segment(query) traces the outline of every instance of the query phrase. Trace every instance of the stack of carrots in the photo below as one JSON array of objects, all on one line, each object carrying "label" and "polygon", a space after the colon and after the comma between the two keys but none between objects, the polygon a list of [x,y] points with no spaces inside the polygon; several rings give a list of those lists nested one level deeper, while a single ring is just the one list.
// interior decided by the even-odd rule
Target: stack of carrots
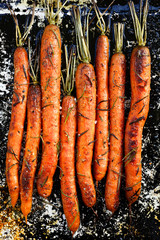
[{"label": "stack of carrots", "polygon": [[[130,62],[131,104],[129,115],[125,127],[125,110],[124,106],[125,92],[126,60],[122,52],[123,44],[124,25],[120,23],[114,24],[115,52],[112,56],[109,69],[109,40],[106,35],[107,29],[101,13],[94,2],[94,7],[98,20],[97,24],[102,34],[98,37],[96,49],[95,70],[91,62],[88,37],[88,23],[89,17],[87,17],[87,24],[82,28],[80,12],[79,8],[73,7],[73,19],[75,26],[78,60],[76,58],[76,51],[72,46],[69,59],[66,45],[65,47],[66,65],[66,80],[63,79],[61,72],[61,41],[60,30],[57,24],[60,11],[67,1],[59,9],[59,0],[57,13],[53,12],[53,2],[48,0],[47,13],[49,24],[45,29],[41,40],[40,61],[40,81],[38,81],[38,67],[35,72],[32,66],[30,53],[28,58],[26,50],[22,47],[28,35],[33,23],[33,16],[27,31],[21,36],[16,16],[12,13],[16,24],[17,48],[14,54],[14,69],[15,69],[11,119],[8,138],[6,161],[6,176],[12,207],[16,205],[20,193],[22,211],[27,223],[27,216],[31,212],[33,187],[37,163],[40,140],[42,138],[42,157],[37,179],[37,189],[40,196],[46,198],[51,194],[53,186],[53,177],[56,170],[59,156],[60,156],[60,170],[61,194],[64,211],[69,228],[73,234],[77,231],[80,225],[80,216],[76,184],[76,175],[81,192],[82,198],[85,205],[92,208],[96,202],[96,191],[94,183],[95,178],[97,185],[106,175],[105,200],[107,209],[114,213],[119,207],[121,178],[125,173],[126,197],[130,207],[137,200],[141,190],[141,181],[142,175],[141,156],[142,134],[144,125],[147,118],[149,107],[151,63],[149,50],[146,46],[146,22],[148,10],[148,1],[146,0],[143,16],[140,12],[140,22],[137,16],[133,2],[129,3],[138,46],[133,49]],[[22,140],[26,112],[27,108],[27,133],[20,180],[18,175]],[[62,102],[62,111],[60,116],[61,79],[62,79],[64,96]],[[74,87],[74,80],[76,88],[76,100],[71,94]],[[92,173],[92,157],[93,159],[93,176]],[[32,82],[28,83],[31,75]],[[123,165],[126,170],[123,174]],[[87,29],[87,35],[84,34]],[[58,150],[60,146],[60,155]]]}]

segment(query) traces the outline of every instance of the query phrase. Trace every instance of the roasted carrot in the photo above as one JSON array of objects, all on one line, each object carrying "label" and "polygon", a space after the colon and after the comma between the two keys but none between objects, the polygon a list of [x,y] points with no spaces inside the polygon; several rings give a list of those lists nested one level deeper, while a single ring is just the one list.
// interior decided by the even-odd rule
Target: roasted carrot
[{"label": "roasted carrot", "polygon": [[[73,234],[76,232],[79,227],[80,223],[80,216],[78,202],[76,187],[75,172],[75,151],[76,129],[76,103],[75,99],[71,94],[74,85],[75,65],[76,57],[74,49],[72,47],[69,60],[66,53],[66,60],[67,70],[66,81],[64,85],[64,93],[65,95],[62,101],[61,129],[60,132],[61,149],[60,154],[60,165],[61,193],[63,208],[66,218],[68,226],[70,230]],[[65,46],[65,51],[67,54],[67,49]]]},{"label": "roasted carrot", "polygon": [[146,24],[148,9],[148,1],[146,1],[143,14],[143,20],[140,16],[140,22],[138,19],[133,2],[129,3],[131,13],[133,20],[135,33],[138,44],[138,46],[134,48],[131,55],[130,66],[131,97],[131,103],[130,110],[127,121],[126,125],[125,134],[125,165],[126,187],[126,197],[130,205],[135,202],[138,198],[140,194],[141,190],[142,169],[141,158],[142,134],[144,125],[147,118],[149,109],[150,91],[151,65],[151,60],[149,48],[145,46],[146,42]]},{"label": "roasted carrot", "polygon": [[102,15],[94,3],[96,13],[98,18],[97,26],[101,29],[101,34],[98,38],[96,48],[96,52],[95,67],[97,83],[97,97],[96,114],[96,118],[97,122],[96,125],[95,138],[94,161],[93,167],[94,173],[94,178],[96,179],[97,183],[105,176],[107,170],[108,162],[108,113],[109,109],[108,90],[108,73],[109,51],[109,40],[107,36],[105,35],[106,33],[106,26],[104,21]]},{"label": "roasted carrot", "polygon": [[95,131],[95,124],[96,92],[96,83],[94,67],[90,63],[90,55],[89,51],[88,44],[83,35],[79,9],[74,9],[74,17],[75,27],[77,38],[77,43],[78,47],[77,47],[79,59],[83,62],[77,66],[75,81],[76,80],[77,109],[78,134],[77,147],[77,161],[76,166],[78,181],[81,191],[83,201],[87,207],[92,207],[96,202],[96,194],[92,175],[91,170],[92,159],[93,153],[94,137]]},{"label": "roasted carrot", "polygon": [[15,21],[16,25],[16,43],[17,47],[14,53],[14,67],[15,71],[14,76],[14,86],[12,104],[11,119],[9,128],[7,148],[6,161],[6,176],[9,192],[11,199],[11,203],[13,207],[15,206],[19,196],[19,178],[18,174],[20,158],[20,154],[23,135],[24,124],[26,113],[26,107],[28,91],[29,83],[29,66],[27,53],[23,45],[28,35],[30,30],[33,23],[34,13],[34,7],[33,9],[33,13],[31,21],[27,31],[26,31],[22,37],[21,35],[17,19],[13,11],[10,9],[12,15]]},{"label": "roasted carrot", "polygon": [[49,25],[45,29],[41,40],[40,63],[41,88],[42,92],[42,131],[43,137],[42,156],[40,168],[38,174],[37,184],[38,194],[46,198],[51,194],[53,183],[53,176],[57,167],[58,157],[59,134],[60,122],[60,92],[61,70],[61,41],[60,30],[56,23],[56,19],[59,13],[60,9],[54,14],[53,9],[53,2],[50,6],[49,1],[48,1],[47,14]]},{"label": "roasted carrot", "polygon": [[125,89],[126,63],[125,56],[122,52],[123,44],[123,31],[124,25],[119,23],[114,25],[114,30],[116,47],[115,52],[111,59],[111,62],[109,74],[109,92],[110,114],[110,136],[109,159],[109,163],[106,182],[105,193],[105,200],[107,209],[114,213],[117,209],[119,205],[119,197],[121,181],[123,160],[123,151],[124,129],[124,124],[125,114],[124,107]]},{"label": "roasted carrot", "polygon": [[33,186],[36,168],[37,166],[37,162],[39,146],[40,141],[41,127],[41,91],[40,86],[38,80],[37,82],[38,66],[36,73],[31,64],[31,57],[28,59],[30,60],[31,76],[33,81],[29,88],[28,94],[27,105],[27,131],[25,149],[21,174],[20,177],[20,190],[21,206],[21,210],[27,222],[27,215],[30,213],[32,205],[32,200]]}]

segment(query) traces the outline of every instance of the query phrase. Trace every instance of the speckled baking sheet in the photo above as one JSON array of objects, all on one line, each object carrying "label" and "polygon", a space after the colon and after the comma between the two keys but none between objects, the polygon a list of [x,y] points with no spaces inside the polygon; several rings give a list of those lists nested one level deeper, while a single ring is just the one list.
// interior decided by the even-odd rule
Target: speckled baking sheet
[{"label": "speckled baking sheet", "polygon": [[[147,44],[151,50],[152,68],[151,91],[150,109],[148,118],[144,128],[143,139],[142,161],[143,167],[142,191],[139,200],[132,206],[132,224],[129,223],[129,213],[124,190],[124,178],[122,182],[121,199],[120,207],[117,212],[111,217],[106,209],[104,199],[104,193],[105,179],[99,184],[99,188],[97,192],[97,203],[93,210],[85,207],[82,201],[79,189],[78,194],[80,207],[81,221],[81,225],[74,237],[76,239],[122,239],[149,239],[156,240],[160,239],[160,208],[160,160],[159,162],[160,145],[160,77],[160,4],[158,0],[151,0],[150,5],[148,19],[148,31]],[[20,210],[20,199],[14,209],[12,209],[6,184],[5,171],[5,161],[7,137],[10,119],[14,72],[13,63],[13,55],[15,48],[15,26],[12,18],[4,3],[0,3],[0,132],[0,154],[1,158],[0,163],[0,239],[71,239],[71,234],[67,227],[66,219],[63,212],[60,194],[59,167],[54,177],[54,184],[51,196],[46,200],[39,197],[35,185],[33,196],[33,205],[32,212],[29,214],[27,226]],[[132,22],[127,0],[121,1],[116,0],[109,11],[111,15],[111,32],[110,36],[111,42],[111,48],[110,55],[112,55],[113,49],[113,21],[121,21],[125,23],[124,50],[127,60],[126,99],[126,119],[129,110],[130,100],[129,65],[131,52],[135,44],[135,40]],[[63,43],[68,44],[75,43],[75,34],[71,15],[69,11],[64,10],[62,16],[61,30]],[[44,13],[42,9],[36,8],[35,21],[31,34],[31,41],[33,46],[38,36],[42,34],[46,22],[44,19]],[[29,2],[25,1],[21,4],[16,0],[12,5],[18,15],[19,24],[24,26]],[[96,39],[99,33],[93,21],[90,27],[90,46],[92,58],[94,64],[95,47]],[[98,5],[103,11],[111,1],[103,1],[98,1]],[[90,6],[89,1],[79,1],[83,4]],[[139,9],[138,1],[135,1],[137,10]],[[106,21],[108,17],[106,13],[105,17]],[[93,16],[94,12],[92,12],[91,17]]]}]

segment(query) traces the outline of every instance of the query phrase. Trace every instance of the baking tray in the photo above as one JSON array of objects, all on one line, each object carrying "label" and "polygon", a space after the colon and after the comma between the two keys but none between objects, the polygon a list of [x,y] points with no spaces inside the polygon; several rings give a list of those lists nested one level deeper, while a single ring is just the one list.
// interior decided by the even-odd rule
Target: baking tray
[{"label": "baking tray", "polygon": [[[97,191],[97,202],[93,209],[86,208],[82,201],[80,191],[77,184],[81,218],[81,225],[74,237],[76,239],[122,239],[160,239],[160,224],[159,215],[160,211],[159,207],[160,203],[160,162],[159,160],[160,138],[159,134],[160,130],[160,71],[160,47],[159,43],[160,35],[160,22],[159,18],[160,14],[160,4],[158,0],[153,0],[149,2],[150,4],[147,25],[148,34],[147,39],[147,44],[150,48],[152,64],[151,94],[149,115],[145,125],[143,134],[142,155],[143,174],[142,181],[142,189],[140,197],[136,203],[132,205],[132,223],[130,224],[128,207],[125,199],[124,182],[122,178],[121,200],[119,208],[115,214],[111,217],[105,206],[104,193],[105,179],[102,180]],[[28,223],[27,225],[20,211],[20,199],[14,209],[12,209],[6,183],[5,172],[5,161],[7,138],[10,119],[14,72],[13,61],[13,55],[15,48],[15,28],[13,20],[5,4],[1,2],[0,7],[0,132],[0,154],[1,158],[0,165],[0,239],[71,239],[72,237],[67,225],[63,211],[60,193],[59,168],[57,168],[54,178],[53,190],[51,196],[46,200],[38,196],[36,186],[34,187],[32,212],[28,215]],[[127,0],[121,1],[116,0],[109,11],[111,17],[110,50],[110,57],[114,51],[113,32],[113,22],[121,21],[125,23],[124,46],[124,51],[127,61],[126,92],[126,110],[125,115],[127,119],[130,103],[129,63],[132,49],[136,44],[131,17]],[[69,45],[75,42],[75,36],[72,18],[70,12],[64,9],[61,26],[62,42]],[[35,42],[42,33],[46,23],[43,10],[36,7],[35,22],[30,34],[33,47],[35,46]],[[26,20],[27,8],[31,6],[29,1],[23,1],[23,4],[18,1],[10,1],[17,15],[20,25],[24,26]],[[90,26],[90,47],[92,59],[94,65],[96,39],[100,33],[96,27],[96,20],[94,20]],[[98,1],[98,5],[102,12],[108,6],[111,1]],[[89,1],[80,1],[82,5],[90,7]],[[137,12],[139,9],[139,1],[135,1]],[[94,17],[94,13],[92,10],[90,18]],[[105,14],[106,22],[109,14]],[[24,142],[23,141],[22,152],[23,153]],[[26,131],[26,125],[25,127],[24,138]],[[74,5],[78,2],[74,0]]]}]

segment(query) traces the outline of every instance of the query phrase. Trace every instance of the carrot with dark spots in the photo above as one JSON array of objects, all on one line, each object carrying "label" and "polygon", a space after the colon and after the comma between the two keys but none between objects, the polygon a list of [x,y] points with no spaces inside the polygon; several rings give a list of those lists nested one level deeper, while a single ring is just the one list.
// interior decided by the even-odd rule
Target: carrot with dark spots
[{"label": "carrot with dark spots", "polygon": [[137,200],[140,194],[141,190],[142,169],[141,160],[142,134],[144,125],[147,118],[149,109],[150,91],[151,64],[150,52],[147,46],[145,46],[146,42],[146,22],[148,10],[148,1],[146,1],[144,8],[143,23],[139,21],[134,6],[133,2],[129,3],[130,8],[134,26],[136,38],[138,43],[138,46],[134,48],[131,55],[130,66],[130,71],[131,93],[131,103],[130,110],[127,121],[126,125],[125,134],[125,155],[127,155],[131,150],[136,148],[135,154],[125,166],[126,185],[126,189],[131,189],[130,191],[126,191],[126,197],[130,206]]},{"label": "carrot with dark spots", "polygon": [[26,107],[28,91],[29,83],[29,65],[27,53],[23,45],[28,35],[33,23],[34,13],[34,7],[33,9],[33,13],[31,21],[29,26],[27,30],[22,37],[21,35],[17,19],[14,13],[10,8],[10,10],[15,22],[16,26],[16,43],[17,47],[14,53],[14,71],[15,69],[14,78],[14,90],[13,94],[12,103],[11,119],[9,128],[7,148],[6,159],[6,178],[10,196],[11,198],[11,203],[13,207],[15,206],[19,196],[19,176],[18,174],[20,158],[21,147],[23,135],[24,124],[26,113]]},{"label": "carrot with dark spots", "polygon": [[[97,120],[95,133],[96,143],[95,141],[94,152],[93,173],[97,183],[98,185],[98,181],[101,181],[104,177],[106,173],[108,165],[108,135],[109,131],[108,130],[109,100],[108,91],[108,74],[109,52],[109,40],[106,34],[107,29],[103,18],[98,8],[94,3],[95,10],[97,15],[98,19],[97,25],[101,31],[101,35],[98,38],[96,48],[95,68],[97,83],[97,97],[96,102],[97,100],[96,111],[96,120]],[[98,156],[104,153],[105,152],[107,152],[104,157],[102,161],[98,161]]]},{"label": "carrot with dark spots", "polygon": [[[55,14],[53,11],[53,3],[50,5],[48,0],[46,5],[47,12],[47,16],[49,23],[45,28],[41,41],[40,62],[41,90],[42,88],[42,125],[43,137],[42,156],[40,168],[38,173],[37,186],[38,194],[45,198],[46,198],[51,194],[53,183],[53,177],[57,166],[58,158],[58,151],[57,146],[59,142],[60,116],[60,92],[61,70],[61,41],[60,30],[56,23],[57,17],[59,13],[59,8]],[[42,170],[43,168],[43,174],[40,174]],[[46,142],[50,142],[50,144],[46,144]]]},{"label": "carrot with dark spots", "polygon": [[74,98],[71,94],[74,87],[74,81],[75,69],[76,57],[74,47],[71,50],[69,59],[68,61],[67,47],[65,47],[67,72],[65,84],[63,81],[64,91],[65,96],[62,101],[62,111],[61,120],[60,139],[61,143],[60,160],[60,171],[61,189],[61,193],[63,208],[66,218],[68,226],[73,235],[79,227],[80,223],[80,216],[78,202],[76,187],[75,172],[75,151],[76,129],[76,102]]},{"label": "carrot with dark spots", "polygon": [[[124,105],[124,98],[120,98],[119,96],[125,96],[125,89],[126,67],[126,63],[125,56],[122,52],[123,44],[123,31],[124,25],[119,23],[114,25],[114,30],[116,46],[115,54],[111,57],[111,63],[109,75],[109,87],[110,109],[110,138],[109,159],[109,163],[106,181],[105,194],[105,200],[107,209],[114,213],[117,209],[119,205],[119,199],[121,180],[122,175],[123,157],[123,149],[124,127],[125,112]],[[114,82],[113,80],[114,77]]]},{"label": "carrot with dark spots", "polygon": [[[41,130],[41,91],[40,86],[37,80],[38,68],[37,69],[37,75],[33,69],[32,64],[31,66],[31,70],[30,77],[31,75],[33,81],[29,88],[27,103],[27,133],[26,137],[25,150],[23,160],[22,169],[20,177],[20,190],[21,206],[21,210],[27,222],[27,217],[30,212],[31,212],[32,202],[33,187],[35,176],[35,175],[37,164],[38,153],[40,140]],[[30,44],[29,46],[29,55],[30,65],[31,63],[30,48]]]},{"label": "carrot with dark spots", "polygon": [[77,38],[77,45],[78,57],[83,62],[79,64],[76,71],[76,75],[75,80],[76,84],[77,106],[77,111],[81,113],[85,117],[78,117],[77,121],[78,127],[77,152],[77,159],[76,166],[78,181],[81,191],[82,199],[86,206],[91,207],[96,203],[96,193],[95,189],[92,175],[91,170],[92,159],[93,153],[93,144],[87,145],[94,140],[95,128],[95,119],[96,97],[96,89],[95,74],[93,66],[89,63],[90,61],[90,55],[87,42],[83,35],[83,32],[81,22],[79,9],[74,9],[74,19],[75,27]]}]

